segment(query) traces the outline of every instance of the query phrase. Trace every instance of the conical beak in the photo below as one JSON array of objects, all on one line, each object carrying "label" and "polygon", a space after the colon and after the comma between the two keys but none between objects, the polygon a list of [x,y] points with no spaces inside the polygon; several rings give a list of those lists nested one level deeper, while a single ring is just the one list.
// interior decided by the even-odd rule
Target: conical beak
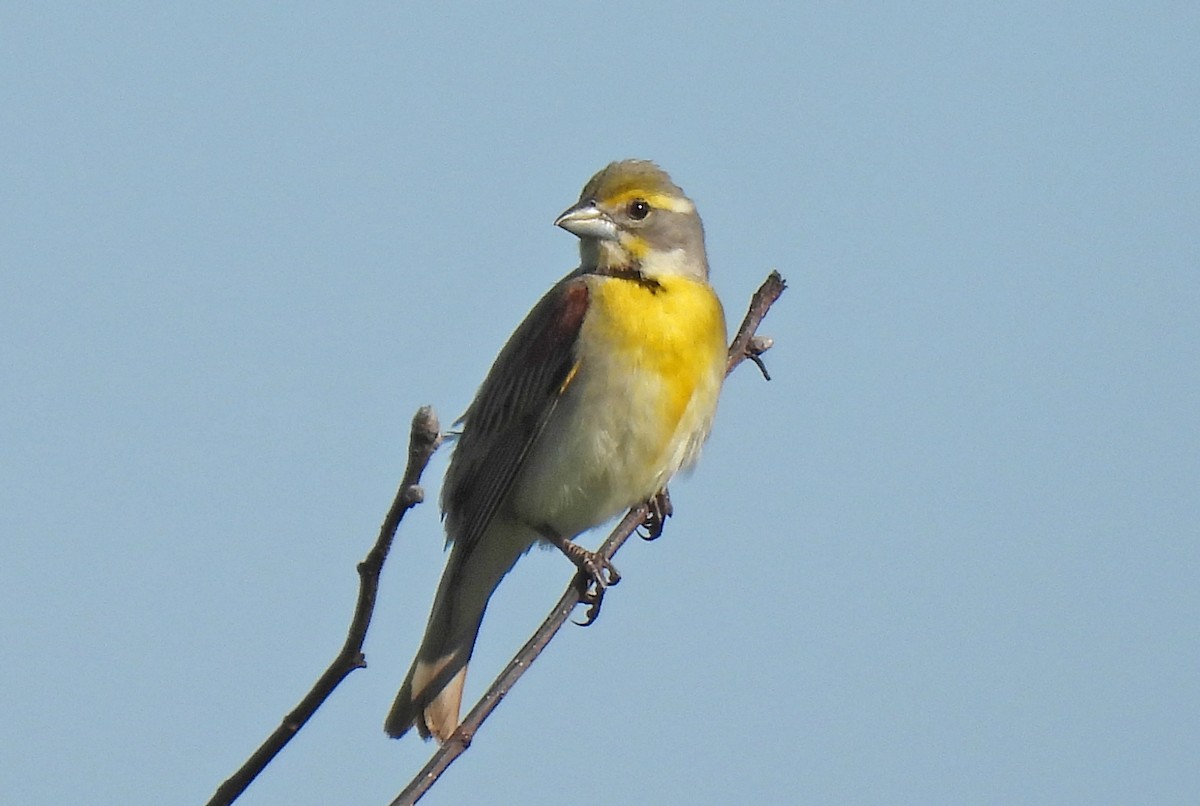
[{"label": "conical beak", "polygon": [[617,240],[616,226],[610,218],[593,204],[589,203],[582,203],[567,210],[556,219],[555,224],[582,239],[587,238],[599,240]]}]

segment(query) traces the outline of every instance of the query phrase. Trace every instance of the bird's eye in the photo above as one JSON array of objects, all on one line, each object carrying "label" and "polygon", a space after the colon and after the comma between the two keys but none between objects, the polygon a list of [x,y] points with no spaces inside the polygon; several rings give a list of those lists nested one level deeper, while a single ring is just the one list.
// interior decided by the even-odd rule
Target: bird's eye
[{"label": "bird's eye", "polygon": [[651,208],[647,201],[640,199],[636,199],[629,204],[627,211],[630,218],[639,221],[644,219],[649,215]]}]

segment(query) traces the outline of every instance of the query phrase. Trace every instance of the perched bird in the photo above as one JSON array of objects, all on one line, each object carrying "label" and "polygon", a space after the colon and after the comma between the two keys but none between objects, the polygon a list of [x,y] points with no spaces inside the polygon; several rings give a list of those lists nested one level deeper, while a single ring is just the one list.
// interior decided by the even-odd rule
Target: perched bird
[{"label": "perched bird", "polygon": [[571,541],[574,537],[657,495],[677,471],[694,464],[711,428],[726,366],[726,327],[721,303],[710,286],[702,223],[693,203],[665,172],[649,161],[629,160],[610,163],[586,184],[578,201],[554,222],[580,238],[581,265],[556,284],[533,308],[500,353],[461,422],[461,432],[446,475],[441,500],[450,552],[420,649],[387,718],[385,732],[398,738],[415,725],[421,736],[444,742],[457,727],[467,667],[489,597],[520,556],[540,540],[558,547],[590,580],[588,588],[594,604],[619,577],[609,562]]}]

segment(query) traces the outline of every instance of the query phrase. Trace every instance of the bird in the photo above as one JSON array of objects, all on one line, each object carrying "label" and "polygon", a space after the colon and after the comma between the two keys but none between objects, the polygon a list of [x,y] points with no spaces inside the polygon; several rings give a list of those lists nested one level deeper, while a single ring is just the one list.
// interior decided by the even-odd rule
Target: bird
[{"label": "bird", "polygon": [[518,559],[537,543],[558,547],[578,568],[592,620],[606,589],[621,579],[609,561],[573,541],[578,535],[664,493],[673,475],[694,465],[711,430],[726,367],[726,325],[721,303],[710,283],[703,225],[694,203],[664,170],[651,161],[630,159],[610,163],[587,182],[578,200],[553,222],[579,239],[580,263],[538,301],[505,344],[463,417],[443,484],[441,503],[449,553],[420,647],[385,722],[385,733],[397,739],[415,727],[422,738],[444,743],[457,728],[467,668],[490,596]]}]

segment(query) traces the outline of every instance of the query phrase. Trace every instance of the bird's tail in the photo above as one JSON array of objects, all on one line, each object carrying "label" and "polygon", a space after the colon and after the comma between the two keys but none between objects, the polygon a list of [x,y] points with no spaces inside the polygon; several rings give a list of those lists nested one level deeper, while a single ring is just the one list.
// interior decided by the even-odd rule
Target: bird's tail
[{"label": "bird's tail", "polygon": [[423,640],[416,657],[385,721],[385,730],[390,737],[399,738],[415,725],[422,738],[435,737],[441,744],[457,728],[467,668],[487,604],[497,585],[532,541],[513,540],[514,535],[496,533],[490,529],[464,558],[460,544],[455,544],[440,583]]}]

